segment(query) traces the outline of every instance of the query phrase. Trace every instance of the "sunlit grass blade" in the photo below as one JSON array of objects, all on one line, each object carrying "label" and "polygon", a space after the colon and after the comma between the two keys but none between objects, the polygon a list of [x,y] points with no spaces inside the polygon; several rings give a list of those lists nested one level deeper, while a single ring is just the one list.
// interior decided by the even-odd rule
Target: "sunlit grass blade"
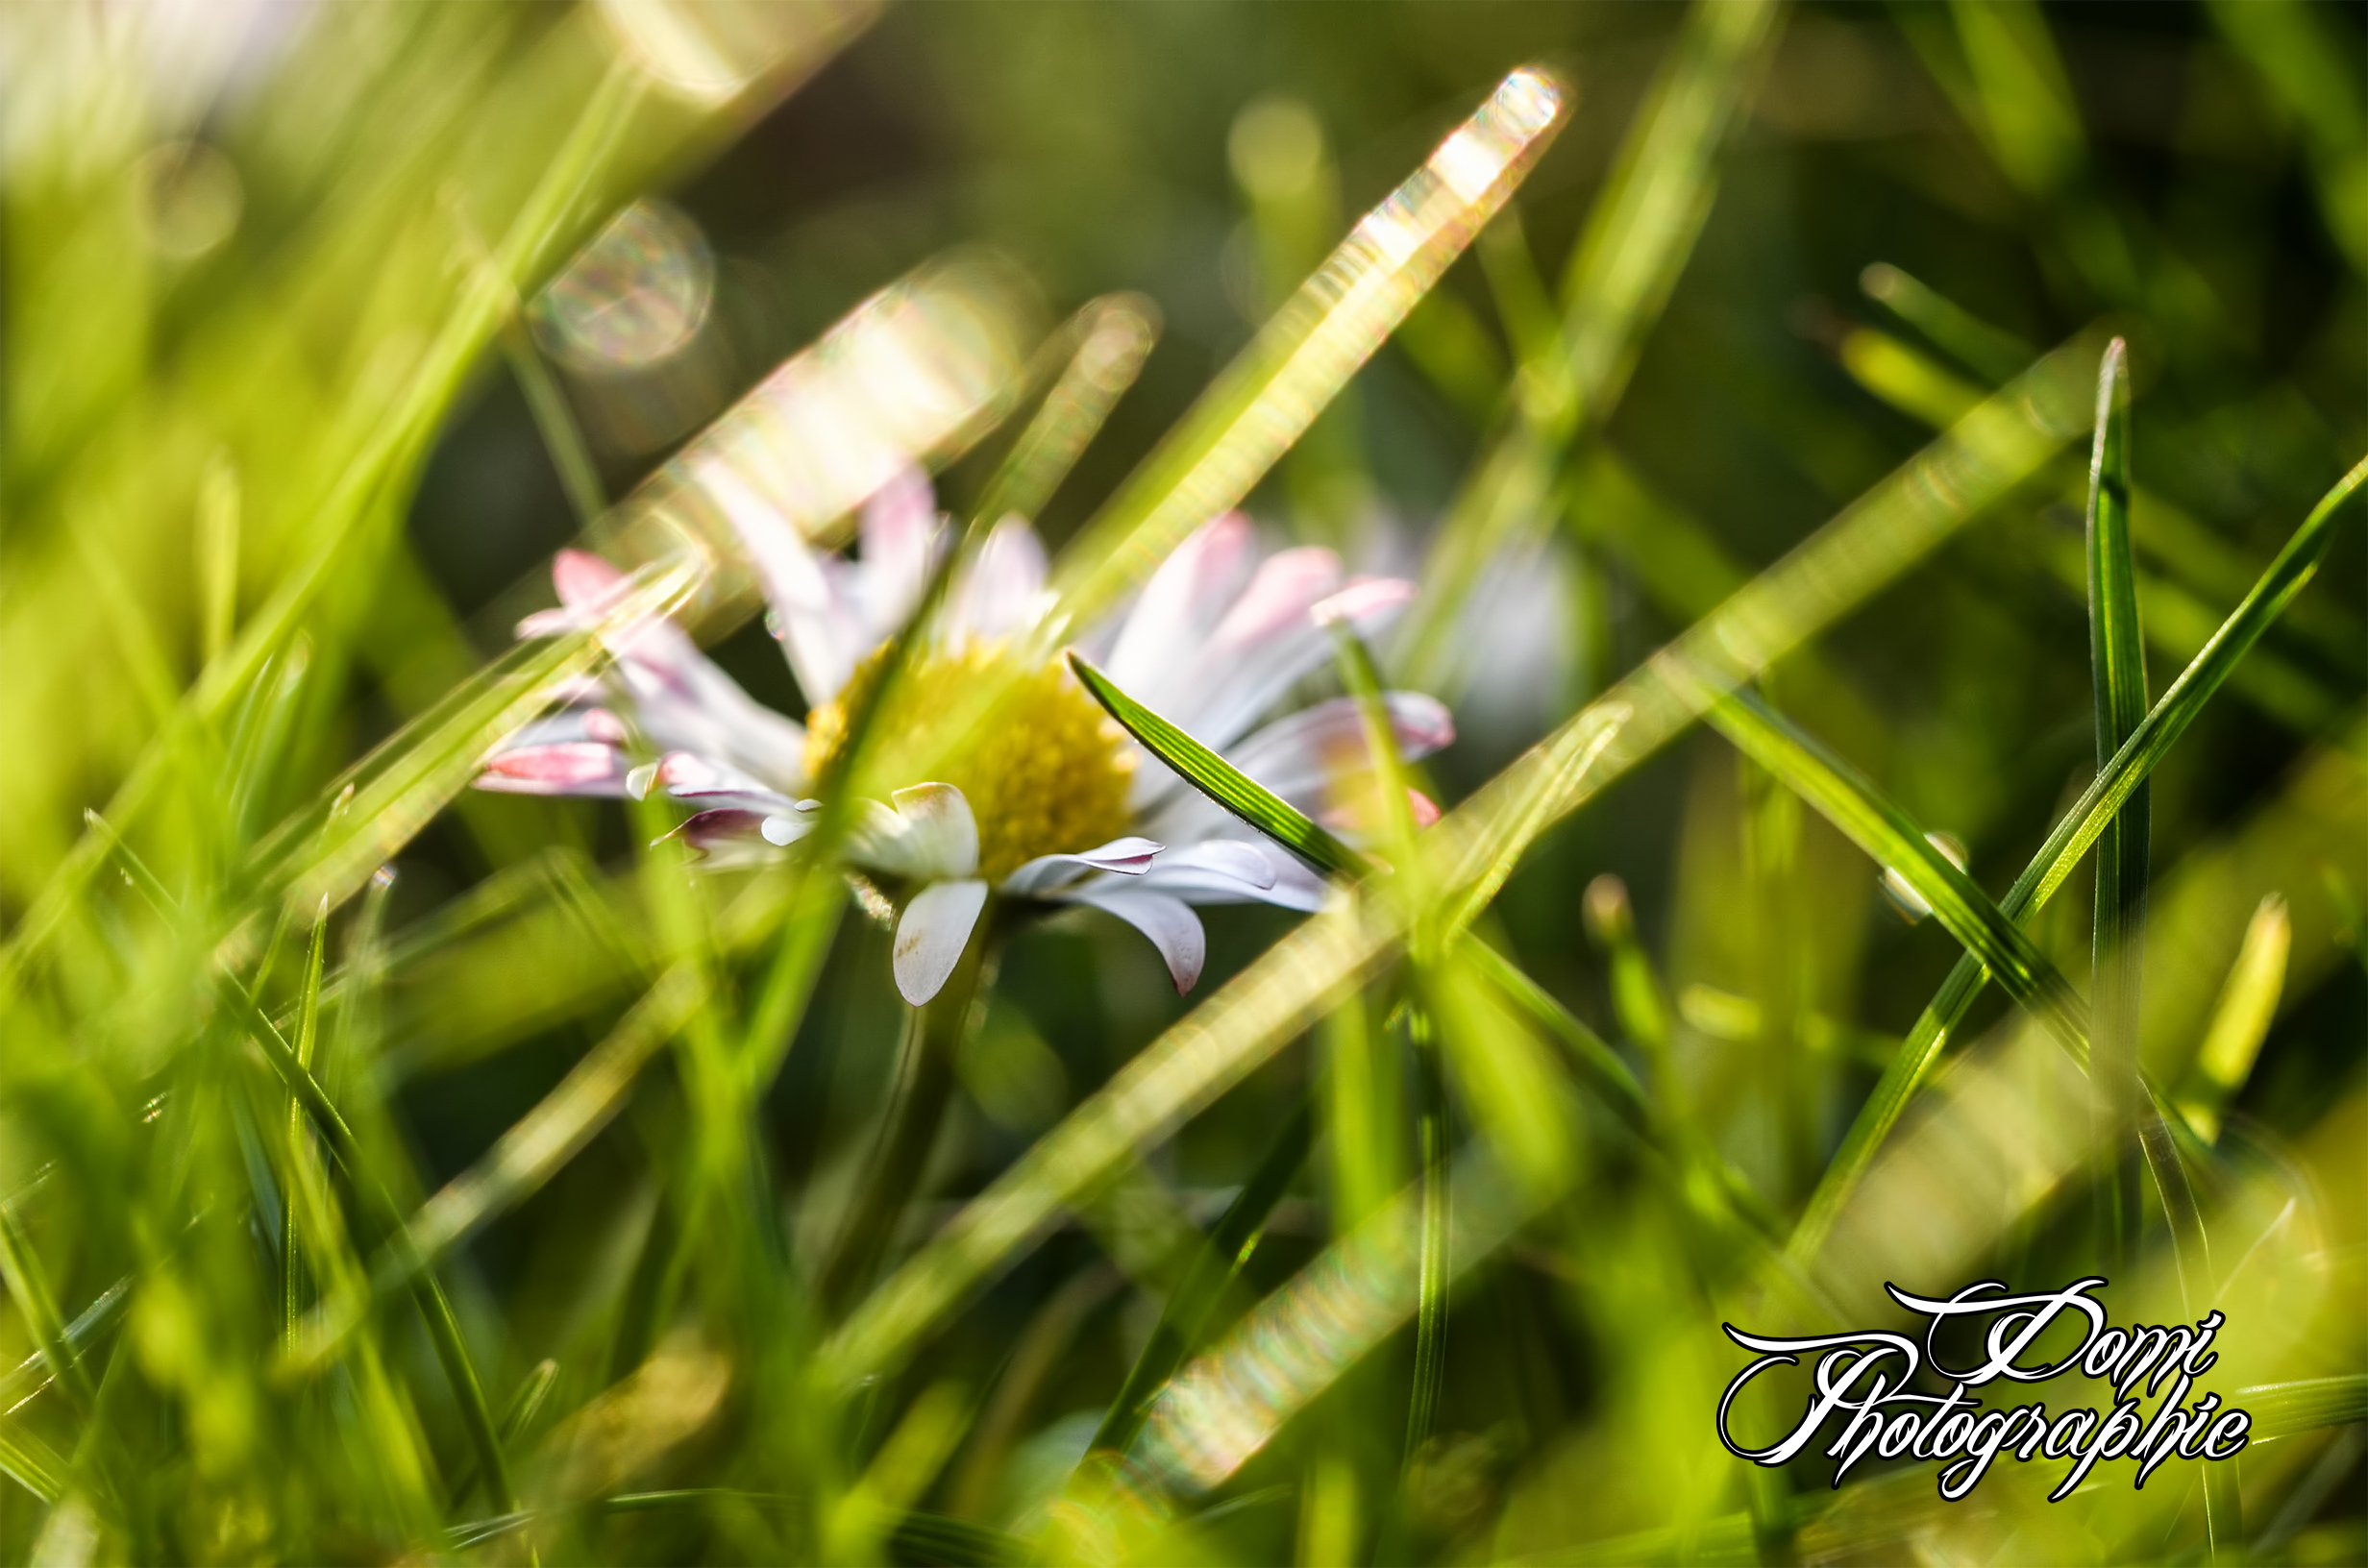
[{"label": "sunlit grass blade", "polygon": [[[2236,609],[2165,693],[2054,830],[1998,905],[2010,920],[2025,921],[2050,899],[2130,795],[2168,751],[2271,624],[2310,579],[2333,540],[2333,526],[2343,507],[2368,479],[2368,459],[2363,459],[2322,498]],[[1950,973],[1858,1115],[1806,1210],[1789,1249],[1796,1260],[1813,1257],[1878,1150],[1988,976],[1970,952]]]},{"label": "sunlit grass blade", "polygon": [[2035,356],[2034,349],[2022,339],[1984,320],[1896,266],[1879,261],[1862,269],[1860,282],[1864,292],[1958,361],[1992,384],[2009,380]]},{"label": "sunlit grass blade", "polygon": [[1129,734],[1189,784],[1235,817],[1324,871],[1354,878],[1370,868],[1369,864],[1344,843],[1178,727],[1129,698],[1080,654],[1072,651],[1068,662],[1087,690]]},{"label": "sunlit grass blade", "polygon": [[1196,1253],[1186,1276],[1171,1294],[1154,1328],[1090,1444],[1090,1451],[1122,1455],[1130,1448],[1147,1414],[1149,1400],[1205,1336],[1208,1320],[1254,1250],[1272,1212],[1305,1161],[1314,1120],[1309,1103],[1302,1099]]},{"label": "sunlit grass blade", "polygon": [[2282,994],[2292,940],[2292,925],[2285,899],[2274,894],[2265,896],[2252,917],[2178,1100],[2180,1112],[2206,1141],[2217,1139],[2222,1110],[2245,1083],[2273,1022]]},{"label": "sunlit grass blade", "polygon": [[33,1246],[12,1205],[0,1205],[0,1277],[50,1374],[81,1415],[88,1415],[95,1398],[95,1386],[87,1372],[68,1348],[63,1321],[37,1251]]},{"label": "sunlit grass blade", "polygon": [[2255,1417],[2248,1433],[2255,1442],[2368,1420],[2368,1374],[2350,1374],[2240,1388],[2229,1395],[2229,1408],[2247,1409]]},{"label": "sunlit grass blade", "polygon": [[1543,356],[1522,364],[1508,427],[1477,461],[1447,513],[1421,575],[1422,595],[1398,639],[1398,670],[1419,689],[1454,693],[1454,627],[1478,575],[1518,529],[1542,527],[1554,474],[1582,427],[1600,427],[1616,404],[1643,342],[1690,256],[1715,193],[1715,162],[1725,133],[1773,33],[1777,7],[1752,1],[1697,4],[1622,142],[1612,172],[1566,265],[1561,287],[1561,319]]},{"label": "sunlit grass blade", "polygon": [[1065,559],[1058,579],[1067,625],[1079,625],[1139,580],[1193,528],[1239,501],[1299,436],[1521,182],[1566,117],[1566,90],[1544,71],[1526,68],[1507,76],[1485,104],[1381,205],[1370,211],[1096,516]]},{"label": "sunlit grass blade", "polygon": [[[2100,1155],[2113,1174],[2115,1258],[2129,1255],[2137,1220],[2135,1186],[2120,1177],[2122,1144],[2138,1115],[2137,1048],[2143,929],[2151,831],[2150,786],[2138,786],[2096,842],[2092,946],[2092,1029],[2096,1055],[2090,1070],[2108,1124]],[[2125,345],[2118,337],[2108,345],[2101,362],[2085,527],[2091,666],[2097,766],[2103,769],[2146,716],[2148,691],[2131,533],[2130,415]]]},{"label": "sunlit grass blade", "polygon": [[1136,378],[1158,336],[1161,322],[1156,306],[1147,296],[1121,294],[1097,299],[1080,310],[1048,346],[1067,351],[1067,361],[1050,390],[987,484],[973,511],[976,521],[990,527],[1006,515],[1036,519]]},{"label": "sunlit grass blade", "polygon": [[290,906],[308,910],[323,900],[338,904],[467,785],[489,750],[549,704],[553,686],[594,670],[607,657],[607,643],[645,619],[669,613],[696,590],[702,574],[694,563],[647,568],[592,629],[522,645],[393,737],[323,793],[328,800],[352,788],[352,806],[323,834],[318,847],[299,861],[297,848],[319,830],[321,806],[284,824],[256,851],[256,869],[267,885],[284,886]]}]

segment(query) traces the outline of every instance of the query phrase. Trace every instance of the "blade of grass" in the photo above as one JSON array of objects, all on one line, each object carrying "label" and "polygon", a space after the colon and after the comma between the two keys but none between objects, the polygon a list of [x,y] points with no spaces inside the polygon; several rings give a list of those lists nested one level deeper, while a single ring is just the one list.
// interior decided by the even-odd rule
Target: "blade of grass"
[{"label": "blade of grass", "polygon": [[1415,1297],[1416,1345],[1400,1470],[1410,1472],[1433,1432],[1444,1380],[1444,1337],[1448,1306],[1450,1171],[1447,1145],[1445,1084],[1429,1017],[1420,1008],[1411,1008],[1404,1017],[1414,1069],[1418,1189],[1418,1250]]},{"label": "blade of grass", "polygon": [[[2023,923],[2045,905],[2127,798],[2179,739],[2269,625],[2310,579],[2333,540],[2333,526],[2344,505],[2368,479],[2368,458],[2363,458],[2322,498],[2247,595],[2057,825],[1998,906],[2009,919]],[[1988,976],[1979,959],[1969,952],[1952,970],[1862,1109],[1813,1195],[1788,1250],[1797,1260],[1813,1259],[1880,1147]]]},{"label": "blade of grass", "polygon": [[1304,1097],[1289,1115],[1268,1150],[1194,1257],[1186,1276],[1171,1293],[1158,1321],[1089,1446],[1089,1453],[1122,1455],[1130,1449],[1147,1414],[1151,1398],[1202,1341],[1210,1317],[1256,1247],[1271,1213],[1305,1161],[1312,1136],[1312,1106]]},{"label": "blade of grass", "polygon": [[1542,69],[1524,68],[1507,77],[1485,103],[1423,165],[1362,221],[1092,520],[1061,568],[1062,622],[1073,626],[1105,606],[1160,561],[1191,529],[1239,501],[1298,437],[1522,181],[1566,119],[1566,89]]},{"label": "blade of grass", "polygon": [[1069,653],[1070,666],[1090,694],[1136,740],[1193,787],[1226,811],[1323,871],[1351,878],[1362,874],[1370,865],[1346,845],[1180,728],[1130,698],[1078,652]]},{"label": "blade of grass", "polygon": [[[2123,1174],[2122,1148],[2138,1116],[2137,1046],[2145,895],[2149,878],[2150,786],[2139,785],[2096,842],[2092,938],[2092,1008],[2096,1058],[2090,1070],[2106,1123],[2099,1155],[2109,1172],[2111,1244],[2105,1254],[2125,1269],[2136,1243],[2138,1195],[2134,1167]],[[2101,359],[2086,521],[2088,605],[2097,765],[2103,770],[2144,718],[2149,703],[2131,533],[2130,413],[2125,343],[2115,337]]]},{"label": "blade of grass", "polygon": [[989,481],[973,511],[975,519],[989,526],[1009,514],[1034,520],[1103,425],[1113,407],[1135,381],[1160,332],[1157,306],[1144,295],[1117,294],[1091,301],[1055,337],[1054,344],[1070,346],[1069,358],[1057,380]]},{"label": "blade of grass", "polygon": [[1715,158],[1737,106],[1748,98],[1747,83],[1773,37],[1776,6],[1711,0],[1693,6],[1642,110],[1634,118],[1562,280],[1560,326],[1542,358],[1525,358],[1509,420],[1453,502],[1420,576],[1424,591],[1398,638],[1398,670],[1419,690],[1447,691],[1460,607],[1488,562],[1503,551],[1514,531],[1543,520],[1555,472],[1582,428],[1601,426],[1616,405],[1639,352],[1690,257],[1715,194]]},{"label": "blade of grass", "polygon": [[[375,1176],[353,1131],[277,1029],[233,976],[220,975],[216,992],[225,1007],[304,1111],[348,1175],[374,1226],[398,1238],[402,1233],[401,1213]],[[441,1285],[432,1270],[420,1269],[412,1279],[412,1293],[432,1345],[450,1385],[495,1507],[507,1513],[517,1503],[482,1384]]]}]

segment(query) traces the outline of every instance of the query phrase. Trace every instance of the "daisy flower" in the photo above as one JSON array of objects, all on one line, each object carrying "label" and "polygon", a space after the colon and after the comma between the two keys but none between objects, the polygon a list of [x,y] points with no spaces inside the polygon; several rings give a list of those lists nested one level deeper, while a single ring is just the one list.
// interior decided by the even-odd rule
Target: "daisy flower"
[{"label": "daisy flower", "polygon": [[[1095,907],[1135,927],[1157,947],[1180,993],[1196,983],[1206,947],[1195,905],[1258,901],[1311,912],[1324,887],[1315,871],[1200,795],[1112,723],[1059,658],[1035,665],[1033,631],[1048,605],[1046,552],[1031,527],[1012,517],[991,530],[909,656],[900,698],[882,721],[920,729],[983,678],[1010,682],[991,731],[965,744],[929,777],[858,803],[841,856],[900,892],[892,965],[900,992],[916,1007],[933,997],[954,968],[991,897]],[[564,694],[564,710],[530,726],[486,762],[479,787],[546,795],[668,795],[696,809],[677,832],[710,859],[729,864],[781,853],[805,836],[820,806],[805,794],[845,744],[848,716],[919,604],[948,532],[919,474],[906,473],[864,506],[854,559],[816,551],[725,470],[705,478],[748,549],[770,603],[768,621],[810,706],[803,725],[756,703],[670,622],[653,619],[613,639],[607,673]],[[1356,702],[1341,697],[1267,720],[1293,687],[1330,659],[1332,621],[1369,634],[1389,623],[1414,592],[1405,580],[1347,576],[1332,551],[1298,547],[1262,557],[1247,519],[1228,512],[1196,531],[1155,572],[1128,611],[1081,640],[1117,684],[1304,812],[1353,827],[1354,780],[1371,778]],[[591,625],[625,579],[598,557],[568,550],[554,564],[559,607],[526,619],[521,637]],[[1393,692],[1385,698],[1403,756],[1422,757],[1454,739],[1447,709],[1425,695]],[[633,767],[632,729],[660,760]]]}]

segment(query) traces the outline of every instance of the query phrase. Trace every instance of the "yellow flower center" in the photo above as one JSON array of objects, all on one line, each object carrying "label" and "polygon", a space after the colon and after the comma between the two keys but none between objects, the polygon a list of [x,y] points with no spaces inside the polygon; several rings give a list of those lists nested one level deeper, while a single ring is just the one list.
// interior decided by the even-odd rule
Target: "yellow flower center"
[{"label": "yellow flower center", "polygon": [[[1121,731],[1058,660],[1031,669],[1018,669],[1004,643],[972,641],[954,649],[932,648],[912,657],[891,711],[883,712],[868,751],[873,756],[907,755],[928,726],[962,709],[964,698],[988,680],[1011,682],[1003,702],[973,737],[933,771],[928,781],[950,783],[963,792],[978,826],[981,876],[996,882],[1039,854],[1085,851],[1124,834],[1132,822],[1127,801],[1135,762]],[[848,712],[878,682],[888,649],[884,646],[863,660],[837,697],[809,712],[804,758],[808,778],[819,778],[845,745]],[[892,788],[925,781],[900,778]]]}]

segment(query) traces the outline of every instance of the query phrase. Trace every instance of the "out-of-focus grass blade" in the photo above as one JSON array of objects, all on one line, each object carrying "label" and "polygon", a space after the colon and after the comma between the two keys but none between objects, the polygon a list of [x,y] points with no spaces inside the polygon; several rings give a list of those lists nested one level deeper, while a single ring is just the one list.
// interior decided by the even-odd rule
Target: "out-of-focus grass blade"
[{"label": "out-of-focus grass blade", "polygon": [[[1443,887],[1443,933],[1459,929],[1481,912],[1538,837],[1698,717],[1703,684],[1739,685],[1874,594],[2032,472],[2085,426],[2089,356],[2076,348],[2051,355],[1592,705],[1422,836]],[[907,1351],[911,1342],[1137,1145],[1252,1070],[1401,939],[1408,914],[1388,900],[1355,899],[1297,929],[1140,1054],[996,1180],[848,1318],[820,1351],[822,1375],[835,1384],[871,1374]],[[1681,684],[1665,672],[1670,660],[1691,672]]]},{"label": "out-of-focus grass blade", "polygon": [[1627,1065],[1611,1046],[1504,955],[1473,936],[1465,937],[1461,955],[1493,987],[1542,1029],[1564,1045],[1581,1074],[1620,1120],[1640,1136],[1652,1137],[1652,1112],[1643,1088]]},{"label": "out-of-focus grass blade", "polygon": [[2214,22],[2242,58],[2266,80],[2282,105],[2305,130],[2328,226],[2356,270],[2368,274],[2368,100],[2356,72],[2344,69],[2354,50],[2330,30],[2334,18],[2299,0],[2211,0],[2208,9]]},{"label": "out-of-focus grass blade", "polygon": [[[2090,646],[2097,765],[2103,769],[2146,715],[2148,693],[2131,533],[2130,415],[2125,343],[2116,337],[2101,359],[2085,527]],[[2138,1115],[2137,1046],[2145,896],[2149,878],[2150,786],[2138,786],[2096,842],[2092,943],[2092,1025],[2096,1057],[2090,1071],[2110,1123],[2102,1155],[2116,1173],[2116,1224],[2125,1242],[2135,1237],[2137,1191],[2118,1176],[2123,1139]],[[2127,1256],[2127,1245],[2116,1245],[2113,1256]]]},{"label": "out-of-focus grass blade", "polygon": [[[1188,1365],[1158,1394],[1137,1452],[1140,1461],[1159,1480],[1196,1492],[1219,1485],[1270,1442],[1282,1426],[1350,1367],[1408,1321],[1419,1298],[1421,1207],[1418,1190],[1404,1193],[1353,1233],[1334,1243],[1244,1318],[1217,1346]],[[1468,1152],[1457,1161],[1448,1184],[1454,1199],[1449,1244],[1442,1249],[1450,1277],[1492,1254],[1536,1209],[1533,1189],[1509,1180],[1486,1158]]]},{"label": "out-of-focus grass blade", "polygon": [[1159,1319],[1093,1439],[1089,1452],[1123,1454],[1132,1444],[1147,1413],[1149,1400],[1200,1343],[1210,1316],[1254,1249],[1274,1208],[1304,1163],[1312,1132],[1311,1105],[1304,1099],[1294,1109],[1270,1149],[1207,1237],[1185,1276],[1171,1294]]},{"label": "out-of-focus grass blade", "polygon": [[2283,897],[2274,894],[2265,896],[2252,917],[2178,1103],[2182,1113],[2206,1141],[2217,1139],[2221,1111],[2245,1083],[2274,1019],[2283,985],[2291,942],[2291,923]]},{"label": "out-of-focus grass blade", "polygon": [[2254,1418],[2248,1436],[2256,1442],[2368,1420],[2368,1374],[2351,1374],[2239,1388],[2228,1397],[2228,1408],[2246,1409]]},{"label": "out-of-focus grass blade", "polygon": [[1160,332],[1160,315],[1154,303],[1143,295],[1118,294],[1095,300],[1078,312],[1055,337],[1051,346],[1066,350],[1069,357],[1055,383],[981,494],[974,515],[987,527],[1008,515],[1035,519],[1138,376]]},{"label": "out-of-focus grass blade", "polygon": [[1339,839],[1175,725],[1127,697],[1078,653],[1072,651],[1068,659],[1081,683],[1125,730],[1193,787],[1231,814],[1322,870],[1344,877],[1360,876],[1370,865]]},{"label": "out-of-focus grass blade", "polygon": [[1400,673],[1421,690],[1445,690],[1451,685],[1453,630],[1474,580],[1514,530],[1542,521],[1554,472],[1581,427],[1601,424],[1616,404],[1642,343],[1684,269],[1715,194],[1715,155],[1772,32],[1777,7],[1758,1],[1705,0],[1693,7],[1646,103],[1630,125],[1609,179],[1568,260],[1562,284],[1560,331],[1545,357],[1523,365],[1510,426],[1474,467],[1471,479],[1453,502],[1421,576],[1423,593],[1398,641]]},{"label": "out-of-focus grass blade", "polygon": [[[1430,1018],[1420,1008],[1409,1008],[1405,1017],[1414,1069],[1416,1152],[1418,1164],[1418,1258],[1415,1284],[1415,1348],[1400,1469],[1409,1471],[1432,1434],[1444,1384],[1450,1236],[1451,1177],[1447,1142],[1445,1081]],[[1494,1043],[1474,1041],[1472,1048],[1491,1049]]]},{"label": "out-of-focus grass blade", "polygon": [[[388,1292],[414,1283],[449,1248],[534,1191],[584,1146],[620,1110],[641,1067],[683,1027],[705,992],[704,977],[691,966],[678,965],[668,972],[534,1109],[510,1127],[482,1158],[437,1191],[409,1221],[372,1267],[372,1290]],[[308,1373],[333,1355],[358,1322],[366,1302],[326,1301],[301,1328],[289,1349],[289,1370]]]},{"label": "out-of-focus grass blade", "polygon": [[2035,356],[2035,350],[2021,338],[1984,320],[1896,266],[1881,261],[1867,266],[1861,274],[1861,287],[1870,297],[1987,382],[1994,385],[2011,379]]},{"label": "out-of-focus grass blade", "polygon": [[[352,1129],[276,1028],[234,977],[221,975],[216,992],[246,1037],[254,1042],[343,1166],[375,1225],[393,1237],[401,1235],[401,1218],[389,1195],[371,1173],[363,1151]],[[420,1269],[411,1277],[413,1295],[430,1340],[451,1386],[494,1506],[506,1513],[517,1507],[502,1447],[482,1384],[441,1285],[432,1270]]]},{"label": "out-of-focus grass blade", "polygon": [[0,1425],[0,1471],[26,1488],[44,1504],[55,1504],[63,1491],[71,1463],[32,1432]]},{"label": "out-of-focus grass blade", "polygon": [[[387,477],[416,455],[501,320],[521,281],[542,266],[558,237],[578,220],[582,196],[611,159],[642,91],[632,70],[613,68],[589,99],[504,237],[491,267],[480,269],[441,326],[394,405],[383,413],[308,522],[311,551],[289,571],[219,656],[209,662],[175,715],[136,760],[105,809],[119,831],[129,831],[172,772],[198,727],[221,715],[287,639],[323,589]],[[86,835],[57,867],[0,952],[0,1007],[12,999],[26,965],[72,911],[104,855],[102,845]]]},{"label": "out-of-focus grass blade", "polygon": [[[2052,896],[2127,797],[2189,726],[2207,701],[2294,596],[2308,582],[2331,543],[2333,525],[2343,506],[2368,478],[2368,458],[2361,460],[2319,502],[2194,662],[2185,669],[2054,830],[1999,904],[2010,920],[2025,921]],[[1969,953],[1947,977],[1854,1122],[1807,1208],[1788,1249],[1796,1259],[1813,1258],[1877,1151],[1987,977],[1979,960]]]},{"label": "out-of-focus grass blade", "polygon": [[322,806],[284,824],[256,851],[255,866],[267,884],[284,885],[291,907],[308,910],[323,900],[339,903],[469,783],[488,751],[548,704],[553,687],[597,668],[607,657],[606,643],[647,619],[667,615],[696,590],[703,575],[696,563],[646,567],[593,628],[516,648],[378,748],[324,793],[330,800],[351,787],[353,802],[306,861],[294,863],[295,848],[316,830]]},{"label": "out-of-focus grass blade", "polygon": [[[60,1345],[68,1359],[79,1360],[92,1340],[117,1322],[130,1297],[132,1279],[127,1275],[104,1291],[60,1333]],[[37,1348],[0,1381],[0,1412],[9,1411],[54,1380],[55,1375],[43,1351]]]},{"label": "out-of-focus grass blade", "polygon": [[1521,182],[1566,117],[1566,89],[1545,71],[1526,67],[1508,76],[1485,103],[1390,197],[1369,212],[1100,511],[1064,561],[1059,580],[1066,625],[1076,625],[1146,575],[1193,528],[1240,500],[1299,436]]},{"label": "out-of-focus grass blade", "polygon": [[42,1264],[11,1203],[0,1205],[0,1283],[4,1283],[41,1358],[79,1413],[88,1414],[96,1394],[86,1371],[69,1351],[62,1316]]},{"label": "out-of-focus grass blade", "polygon": [[1879,863],[1900,874],[1948,929],[2021,1003],[2032,1008],[2062,1044],[2084,1063],[2088,1053],[2085,1007],[2057,968],[1916,825],[1851,768],[1749,694],[1739,693],[1709,710],[1707,720],[1740,749],[1808,801]]}]

